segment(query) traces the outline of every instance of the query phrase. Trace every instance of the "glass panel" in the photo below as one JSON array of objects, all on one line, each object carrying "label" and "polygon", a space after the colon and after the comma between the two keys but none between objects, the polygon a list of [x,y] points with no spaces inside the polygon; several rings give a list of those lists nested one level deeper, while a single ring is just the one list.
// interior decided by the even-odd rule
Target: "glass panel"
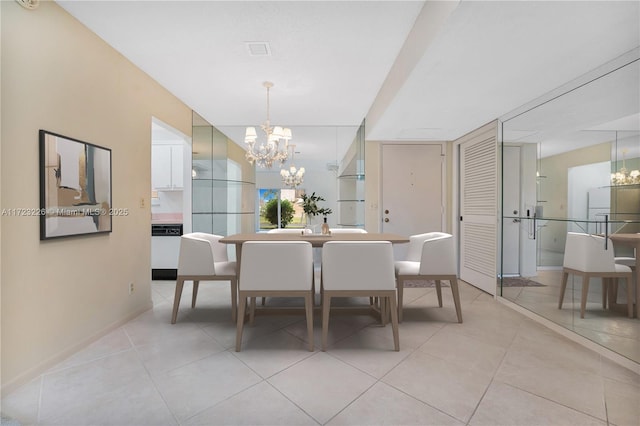
[{"label": "glass panel", "polygon": [[[501,258],[499,288],[500,295],[556,323],[588,338],[635,361],[640,363],[640,322],[627,316],[626,288],[629,284],[621,280],[616,295],[612,285],[603,300],[603,283],[601,278],[592,278],[589,283],[584,318],[581,318],[582,278],[570,273],[562,303],[560,297],[567,232],[608,235],[640,232],[640,181],[636,182],[640,167],[640,60],[636,51],[612,62],[547,96],[547,100],[534,107],[524,107],[502,123],[502,195]],[[634,256],[633,248],[613,243],[616,256]],[[514,190],[510,173],[518,173],[521,181]],[[515,147],[521,150],[518,157],[510,157],[510,150]],[[510,248],[517,252],[517,257],[504,252]],[[637,283],[631,283],[632,289],[638,292]],[[514,262],[518,262],[513,273]]]},{"label": "glass panel", "polygon": [[[304,182],[295,188],[298,194],[302,192],[309,194],[315,193],[325,199],[321,207],[332,209],[332,213],[327,217],[330,227],[345,226],[364,227],[364,122],[359,126],[291,126],[292,136],[291,144],[295,144],[295,167],[305,167]],[[274,164],[272,169],[256,168],[256,188],[291,189],[282,182],[279,164]],[[246,127],[251,126],[256,127],[258,135],[258,143],[264,136],[255,123],[241,126],[219,126],[219,130],[236,142],[238,146],[245,147],[244,140]],[[295,205],[294,219],[287,227],[302,226],[303,218]],[[266,229],[270,224],[264,221],[264,217],[257,217],[256,229]],[[258,209],[263,209],[262,193],[256,193],[253,198]],[[315,218],[314,221],[320,223],[323,218]],[[351,182],[342,182],[342,176],[348,176],[344,179]],[[355,208],[354,203],[362,204]],[[289,167],[288,162],[282,167]],[[283,192],[283,197],[290,198]]]},{"label": "glass panel", "polygon": [[239,161],[235,144],[222,132],[209,124],[194,112],[193,127],[192,202],[193,230],[221,235],[228,235],[241,232],[253,232],[255,220],[255,186],[253,169],[244,167]]}]

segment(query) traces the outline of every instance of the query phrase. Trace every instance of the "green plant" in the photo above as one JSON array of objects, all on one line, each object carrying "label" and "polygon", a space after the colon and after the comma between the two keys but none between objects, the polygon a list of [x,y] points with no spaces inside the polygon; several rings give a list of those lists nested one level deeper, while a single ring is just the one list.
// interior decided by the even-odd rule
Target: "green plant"
[{"label": "green plant", "polygon": [[299,203],[302,205],[304,213],[309,217],[315,217],[316,215],[320,215],[325,216],[331,214],[332,210],[329,208],[319,208],[317,204],[320,201],[326,201],[323,197],[315,195],[314,191],[310,196],[306,194],[302,194]]},{"label": "green plant", "polygon": [[[277,226],[278,222],[278,198],[273,198],[267,202],[264,206],[263,215],[267,221],[273,225]],[[290,201],[284,199],[280,201],[281,208],[280,227],[284,228],[293,220],[294,214],[294,208]]]}]

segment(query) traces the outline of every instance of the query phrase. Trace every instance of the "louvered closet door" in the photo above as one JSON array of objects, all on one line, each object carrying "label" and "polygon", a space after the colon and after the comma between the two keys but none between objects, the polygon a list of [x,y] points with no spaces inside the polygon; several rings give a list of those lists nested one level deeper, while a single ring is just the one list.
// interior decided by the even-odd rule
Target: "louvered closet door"
[{"label": "louvered closet door", "polygon": [[460,278],[469,283],[492,295],[496,294],[497,225],[498,221],[497,178],[497,122],[492,122],[460,139],[460,213]]}]

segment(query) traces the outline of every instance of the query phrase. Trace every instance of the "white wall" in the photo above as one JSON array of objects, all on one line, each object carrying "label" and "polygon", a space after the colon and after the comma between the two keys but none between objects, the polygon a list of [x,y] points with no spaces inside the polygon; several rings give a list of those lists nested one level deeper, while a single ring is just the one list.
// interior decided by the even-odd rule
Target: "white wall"
[{"label": "white wall", "polygon": [[[13,1],[1,1],[0,6],[2,50],[1,89],[1,127],[0,208],[39,208],[38,130],[43,129],[112,149],[112,199],[114,208],[127,209],[128,215],[113,217],[113,233],[45,241],[39,241],[39,216],[1,216],[0,275],[1,279],[2,383],[3,393],[36,375],[119,324],[151,307],[150,288],[150,261],[151,119],[156,116],[185,134],[191,135],[191,110],[63,10],[54,2],[41,2],[38,9],[30,11]],[[135,283],[135,292],[129,296],[128,283]]]}]

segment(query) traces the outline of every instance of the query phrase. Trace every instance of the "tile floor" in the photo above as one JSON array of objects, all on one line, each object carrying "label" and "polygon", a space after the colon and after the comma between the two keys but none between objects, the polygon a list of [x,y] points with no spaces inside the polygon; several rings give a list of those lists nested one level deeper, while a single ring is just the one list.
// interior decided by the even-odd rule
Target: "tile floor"
[{"label": "tile floor", "polygon": [[503,289],[503,297],[543,317],[575,332],[640,364],[640,318],[628,318],[626,308],[626,293],[623,289],[626,284],[622,283],[618,296],[619,308],[612,310],[602,308],[601,281],[593,278],[589,288],[587,304],[585,311],[585,318],[580,318],[581,282],[581,277],[570,275],[562,309],[558,308],[562,269],[539,270],[537,276],[532,279],[546,285],[545,287],[512,287]]},{"label": "tile floor", "polygon": [[444,290],[444,308],[438,308],[434,289],[405,289],[405,319],[400,328],[401,352],[394,352],[390,325],[381,328],[371,316],[332,316],[330,324],[330,346],[326,352],[320,352],[320,318],[315,319],[315,352],[306,351],[304,320],[297,316],[258,315],[254,326],[245,327],[242,353],[234,352],[235,328],[230,319],[228,287],[221,283],[202,283],[196,309],[190,309],[190,288],[186,287],[177,324],[170,324],[174,282],[162,281],[151,284],[154,308],[111,333],[2,399],[3,424],[42,425],[319,425],[602,425],[635,426],[640,425],[640,376],[539,325],[463,282],[461,289],[464,323],[458,325],[448,289]]}]

